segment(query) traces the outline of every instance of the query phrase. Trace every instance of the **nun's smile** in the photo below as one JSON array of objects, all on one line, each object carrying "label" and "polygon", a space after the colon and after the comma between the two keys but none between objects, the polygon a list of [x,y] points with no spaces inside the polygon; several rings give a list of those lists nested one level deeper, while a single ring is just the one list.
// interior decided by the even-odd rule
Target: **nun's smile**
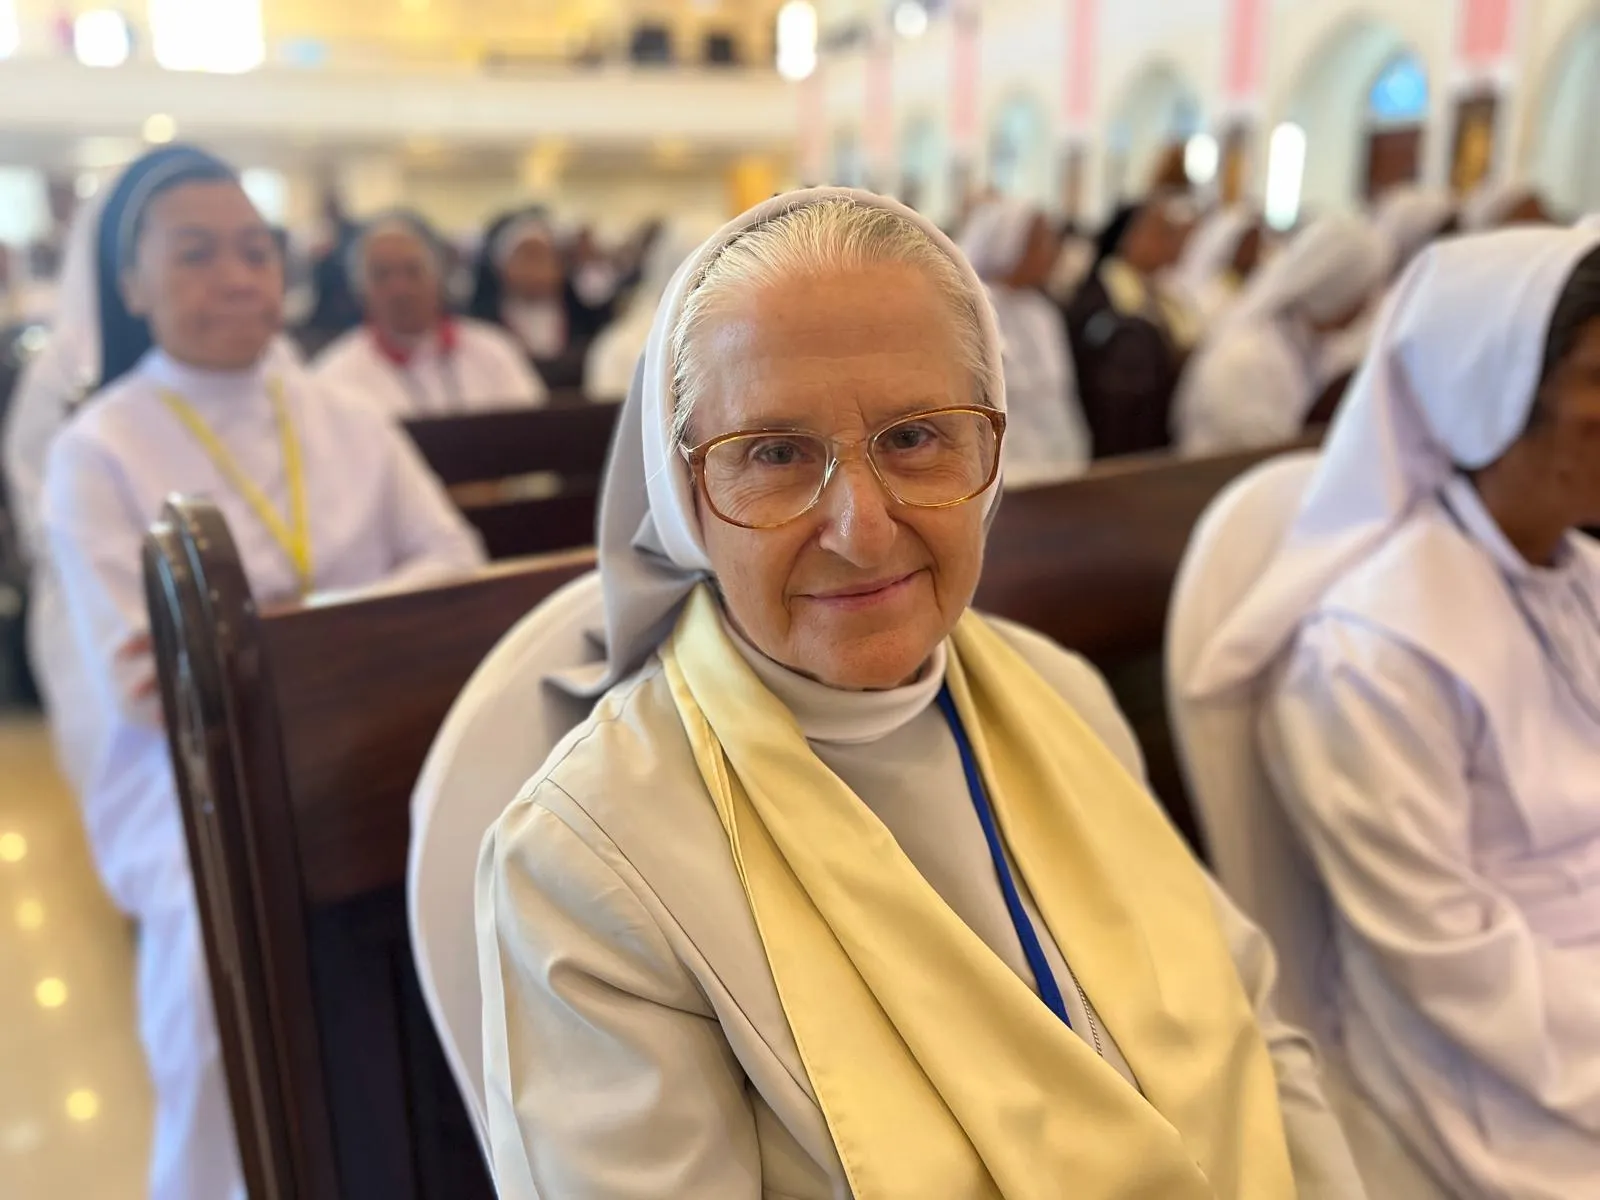
[{"label": "nun's smile", "polygon": [[813,508],[774,528],[746,529],[719,518],[697,493],[699,527],[731,620],[759,650],[791,669],[838,688],[887,689],[915,676],[970,602],[982,566],[984,502],[925,509],[895,502],[862,449],[879,430],[908,414],[973,403],[974,379],[957,354],[957,318],[936,285],[918,268],[891,264],[789,281],[730,297],[705,335],[714,369],[692,419],[688,441],[700,444],[730,432],[780,428],[817,434],[847,448]]}]

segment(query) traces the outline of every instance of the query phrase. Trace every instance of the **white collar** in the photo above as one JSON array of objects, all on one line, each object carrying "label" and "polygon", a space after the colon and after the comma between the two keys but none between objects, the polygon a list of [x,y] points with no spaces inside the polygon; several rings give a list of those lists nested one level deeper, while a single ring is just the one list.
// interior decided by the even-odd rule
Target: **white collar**
[{"label": "white collar", "polygon": [[904,686],[884,691],[852,691],[831,687],[796,673],[755,648],[734,627],[723,612],[721,620],[740,654],[768,689],[790,710],[808,741],[850,745],[872,743],[907,725],[931,705],[944,683],[948,652],[942,640],[916,680]]},{"label": "white collar", "polygon": [[159,387],[176,393],[188,404],[207,407],[237,404],[241,399],[258,394],[265,388],[268,354],[264,354],[258,362],[243,370],[223,371],[206,369],[179,362],[158,347],[145,355],[140,370]]}]

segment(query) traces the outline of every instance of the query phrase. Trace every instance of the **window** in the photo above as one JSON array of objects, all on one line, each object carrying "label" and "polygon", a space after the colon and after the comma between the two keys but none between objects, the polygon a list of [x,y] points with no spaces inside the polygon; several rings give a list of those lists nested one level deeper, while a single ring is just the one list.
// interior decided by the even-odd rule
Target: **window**
[{"label": "window", "polygon": [[260,0],[148,0],[153,52],[158,63],[166,69],[232,73],[246,72],[262,64],[265,51]]},{"label": "window", "polygon": [[1368,107],[1370,118],[1381,123],[1422,123],[1428,115],[1429,99],[1427,76],[1421,62],[1411,53],[1401,53],[1390,60],[1379,73],[1369,93]]},{"label": "window", "polygon": [[73,21],[73,50],[80,63],[92,67],[110,68],[119,66],[126,62],[131,52],[131,37],[127,22],[120,12],[106,9],[81,12]]}]

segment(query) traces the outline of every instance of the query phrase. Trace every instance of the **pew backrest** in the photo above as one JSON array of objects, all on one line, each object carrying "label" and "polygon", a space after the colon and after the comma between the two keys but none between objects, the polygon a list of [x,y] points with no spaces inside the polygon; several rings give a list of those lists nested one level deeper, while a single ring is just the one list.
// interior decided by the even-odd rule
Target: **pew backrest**
[{"label": "pew backrest", "polygon": [[464,1200],[492,1195],[476,1143],[428,1019],[411,965],[403,898],[411,791],[430,743],[456,695],[499,636],[552,591],[593,567],[592,553],[580,552],[488,571],[465,582],[259,613],[225,523],[209,504],[180,501],[170,504],[145,546],[146,583],[167,725],[191,856],[244,1170],[253,1200]]},{"label": "pew backrest", "polygon": [[593,543],[600,482],[619,408],[612,404],[565,404],[559,407],[513,409],[407,420],[405,427],[422,455],[482,537],[492,560],[565,550]]}]

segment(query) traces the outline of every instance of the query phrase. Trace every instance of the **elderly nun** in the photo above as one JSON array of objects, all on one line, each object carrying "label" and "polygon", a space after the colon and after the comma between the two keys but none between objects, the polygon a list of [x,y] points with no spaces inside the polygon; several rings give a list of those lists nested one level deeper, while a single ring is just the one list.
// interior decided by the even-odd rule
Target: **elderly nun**
[{"label": "elderly nun", "polygon": [[1260,212],[1241,203],[1221,208],[1206,218],[1190,237],[1181,257],[1169,276],[1172,286],[1181,292],[1202,323],[1208,326],[1216,322],[1237,300],[1259,264],[1263,247],[1264,230]]},{"label": "elderly nun", "polygon": [[740,217],[699,250],[663,300],[608,469],[600,534],[609,657],[597,708],[552,755],[485,840],[477,902],[490,1134],[496,1183],[504,1200],[693,1196],[700,1200],[920,1200],[943,1197],[1313,1200],[1362,1195],[1341,1133],[1324,1105],[1309,1044],[1272,1014],[1272,953],[1195,863],[1145,788],[1135,741],[1090,667],[1036,634],[971,612],[1007,424],[998,335],[980,282],[945,237],[906,207],[866,193],[826,189],[780,195]]},{"label": "elderly nun", "polygon": [[396,418],[459,414],[473,411],[542,405],[547,399],[546,389],[515,341],[499,327],[483,321],[455,318],[446,310],[445,246],[434,230],[417,214],[395,210],[368,222],[347,253],[347,270],[352,287],[363,303],[366,324],[335,339],[317,358],[314,369],[321,383],[362,396]]},{"label": "elderly nun", "polygon": [[1256,586],[1207,648],[1189,688],[1199,697],[1251,686],[1264,697],[1258,725],[1264,759],[1328,891],[1336,917],[1337,976],[1324,995],[1362,1105],[1387,1124],[1421,1168],[1417,1188],[1390,1195],[1558,1200],[1595,1194],[1600,1163],[1600,550],[1577,530],[1600,522],[1600,232],[1519,229],[1443,243],[1424,253],[1385,310],[1374,352],[1333,432],[1297,521]]},{"label": "elderly nun", "polygon": [[616,401],[626,396],[647,341],[656,310],[677,271],[714,229],[713,222],[679,220],[665,224],[654,234],[643,260],[639,282],[624,314],[605,329],[590,346],[584,377],[584,394],[592,401]]},{"label": "elderly nun", "polygon": [[1009,431],[1004,453],[1004,476],[1008,487],[1053,482],[1081,473],[1090,461],[1090,439],[1078,398],[1070,344],[1061,310],[1042,292],[1056,261],[1059,245],[1043,213],[1021,200],[997,198],[980,203],[969,216],[959,246],[984,284],[1000,331]]},{"label": "elderly nun", "polygon": [[220,1200],[243,1192],[183,831],[156,691],[139,565],[142,536],[172,492],[208,496],[228,520],[254,594],[264,604],[285,602],[315,591],[419,579],[471,569],[482,560],[477,542],[402,434],[373,409],[321,387],[292,361],[270,352],[280,317],[282,274],[274,239],[227,164],[191,147],[155,153],[131,166],[108,200],[97,245],[101,349],[100,388],[50,445],[41,508],[44,552],[62,599],[68,654],[45,665],[76,679],[70,695],[88,710],[74,774],[96,864],[115,903],[139,922],[138,1016],[157,1101],[149,1194],[156,1200]]},{"label": "elderly nun", "polygon": [[1386,274],[1389,253],[1380,237],[1360,217],[1325,216],[1303,231],[1257,275],[1236,307],[1208,337],[1185,372],[1174,406],[1174,436],[1180,452],[1191,455],[1214,454],[1289,441],[1302,431],[1322,391],[1321,359],[1327,339],[1357,322]]},{"label": "elderly nun", "polygon": [[588,348],[597,334],[612,318],[612,304],[590,305],[579,295],[550,218],[541,208],[504,215],[491,224],[483,240],[469,313],[479,320],[495,323],[510,332],[550,388],[582,388]]}]

